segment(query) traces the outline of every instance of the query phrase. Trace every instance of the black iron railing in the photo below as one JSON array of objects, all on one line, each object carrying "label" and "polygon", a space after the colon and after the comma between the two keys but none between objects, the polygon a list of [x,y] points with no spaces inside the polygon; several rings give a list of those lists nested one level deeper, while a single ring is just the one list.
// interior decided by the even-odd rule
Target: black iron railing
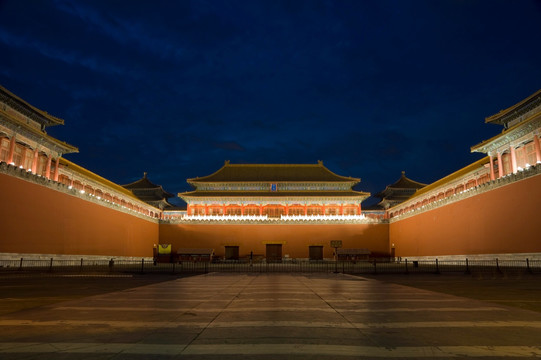
[{"label": "black iron railing", "polygon": [[482,273],[505,274],[520,274],[524,273],[541,274],[541,260],[532,260],[528,259],[518,260],[468,260],[409,260],[393,261],[380,259],[363,261],[314,261],[284,260],[280,262],[268,263],[261,261],[251,263],[247,262],[194,262],[158,263],[147,259],[135,260],[89,260],[84,258],[79,260],[49,259],[28,259],[22,258],[18,260],[0,260],[0,276],[9,274],[24,275],[40,274],[45,275],[59,275],[134,274],[185,274],[218,272],[239,273],[328,273],[332,272],[350,274],[388,274],[443,273]]}]

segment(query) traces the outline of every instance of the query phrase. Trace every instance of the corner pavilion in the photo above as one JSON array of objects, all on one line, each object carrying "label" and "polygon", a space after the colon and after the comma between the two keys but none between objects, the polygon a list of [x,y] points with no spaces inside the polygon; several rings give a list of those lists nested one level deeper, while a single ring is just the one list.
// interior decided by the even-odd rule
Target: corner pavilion
[{"label": "corner pavilion", "polygon": [[359,178],[346,177],[335,174],[325,167],[321,161],[316,164],[232,164],[227,160],[223,167],[211,175],[186,180],[196,190],[178,194],[187,204],[187,215],[197,217],[228,215],[245,216],[260,216],[270,218],[341,215],[346,216],[361,216],[361,202],[368,197],[370,193],[354,191],[352,187],[360,182]]}]

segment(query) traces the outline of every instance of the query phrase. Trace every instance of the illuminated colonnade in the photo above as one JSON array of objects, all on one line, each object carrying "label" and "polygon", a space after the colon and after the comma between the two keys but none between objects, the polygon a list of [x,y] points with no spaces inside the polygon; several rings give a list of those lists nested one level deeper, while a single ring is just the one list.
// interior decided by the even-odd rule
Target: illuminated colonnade
[{"label": "illuminated colonnade", "polygon": [[505,128],[501,133],[472,147],[470,151],[483,153],[489,155],[449,175],[419,190],[408,200],[393,207],[388,210],[388,217],[392,218],[407,215],[411,215],[415,212],[469,196],[472,191],[481,191],[488,190],[503,184],[502,180],[514,178],[520,179],[524,177],[533,176],[541,172],[541,90],[511,107],[485,119],[487,123],[501,125]]},{"label": "illuminated colonnade", "polygon": [[0,86],[0,162],[19,169],[35,176],[66,185],[66,192],[74,189],[83,195],[147,216],[155,218],[161,217],[161,211],[137,199],[130,191],[83,168],[63,158],[63,154],[78,152],[77,148],[48,135],[44,130],[50,126],[63,125],[64,121],[34,107],[7,90]]},{"label": "illuminated colonnade", "polygon": [[298,216],[311,217],[361,216],[361,203],[370,194],[352,190],[353,185],[360,183],[360,179],[340,176],[331,172],[320,161],[316,164],[231,164],[227,161],[222,168],[210,175],[199,178],[188,179],[188,183],[195,187],[194,191],[178,194],[187,202],[187,216],[255,216],[281,219]]},{"label": "illuminated colonnade", "polygon": [[486,123],[501,125],[505,128],[502,133],[495,136],[472,147],[472,152],[486,153],[489,157],[489,174],[491,181],[510,174],[516,174],[517,172],[537,164],[541,164],[541,147],[540,143],[541,127],[541,90],[540,90],[517,104],[485,119]]}]

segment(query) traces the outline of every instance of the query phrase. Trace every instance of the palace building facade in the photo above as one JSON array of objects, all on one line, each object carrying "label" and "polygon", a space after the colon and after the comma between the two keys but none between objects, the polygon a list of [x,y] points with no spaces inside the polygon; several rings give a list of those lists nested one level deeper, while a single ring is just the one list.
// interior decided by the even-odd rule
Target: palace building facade
[{"label": "palace building facade", "polygon": [[340,176],[327,169],[320,160],[317,164],[299,164],[295,165],[275,164],[232,164],[227,160],[223,167],[214,173],[205,177],[188,179],[188,183],[194,187],[195,191],[178,194],[187,204],[187,216],[253,216],[280,219],[297,218],[309,216],[327,216],[331,215],[350,216],[361,216],[361,202],[367,198],[370,194],[352,190],[353,186],[359,183],[360,179]]},{"label": "palace building facade", "polygon": [[162,245],[185,255],[192,249],[214,253],[218,258],[235,259],[252,256],[275,262],[290,258],[315,260],[332,259],[335,253],[330,241],[342,240],[344,254],[360,254],[364,257],[492,257],[518,256],[541,257],[541,243],[536,221],[541,203],[541,91],[486,119],[486,123],[504,126],[501,133],[472,147],[471,151],[486,154],[483,158],[431,184],[424,184],[407,178],[403,172],[401,178],[376,195],[382,199],[377,208],[363,209],[362,202],[371,194],[354,190],[361,180],[335,174],[319,161],[315,164],[232,164],[228,161],[213,174],[186,180],[195,190],[178,194],[187,204],[185,211],[174,207],[168,201],[173,195],[144,177],[130,184],[118,185],[62,157],[66,154],[79,152],[77,148],[47,135],[48,126],[63,125],[65,121],[34,107],[5,88],[0,87],[0,160],[1,222],[0,257],[17,258],[23,256],[149,257]]}]

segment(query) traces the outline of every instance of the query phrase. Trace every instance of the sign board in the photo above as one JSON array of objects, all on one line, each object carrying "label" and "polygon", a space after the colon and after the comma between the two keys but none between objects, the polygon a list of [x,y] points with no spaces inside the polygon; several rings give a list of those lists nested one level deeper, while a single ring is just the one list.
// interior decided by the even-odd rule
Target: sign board
[{"label": "sign board", "polygon": [[171,254],[171,244],[159,244],[158,249],[158,254],[160,255],[164,255]]},{"label": "sign board", "polygon": [[341,248],[342,246],[342,241],[340,240],[331,240],[330,242],[330,246],[334,248]]}]

